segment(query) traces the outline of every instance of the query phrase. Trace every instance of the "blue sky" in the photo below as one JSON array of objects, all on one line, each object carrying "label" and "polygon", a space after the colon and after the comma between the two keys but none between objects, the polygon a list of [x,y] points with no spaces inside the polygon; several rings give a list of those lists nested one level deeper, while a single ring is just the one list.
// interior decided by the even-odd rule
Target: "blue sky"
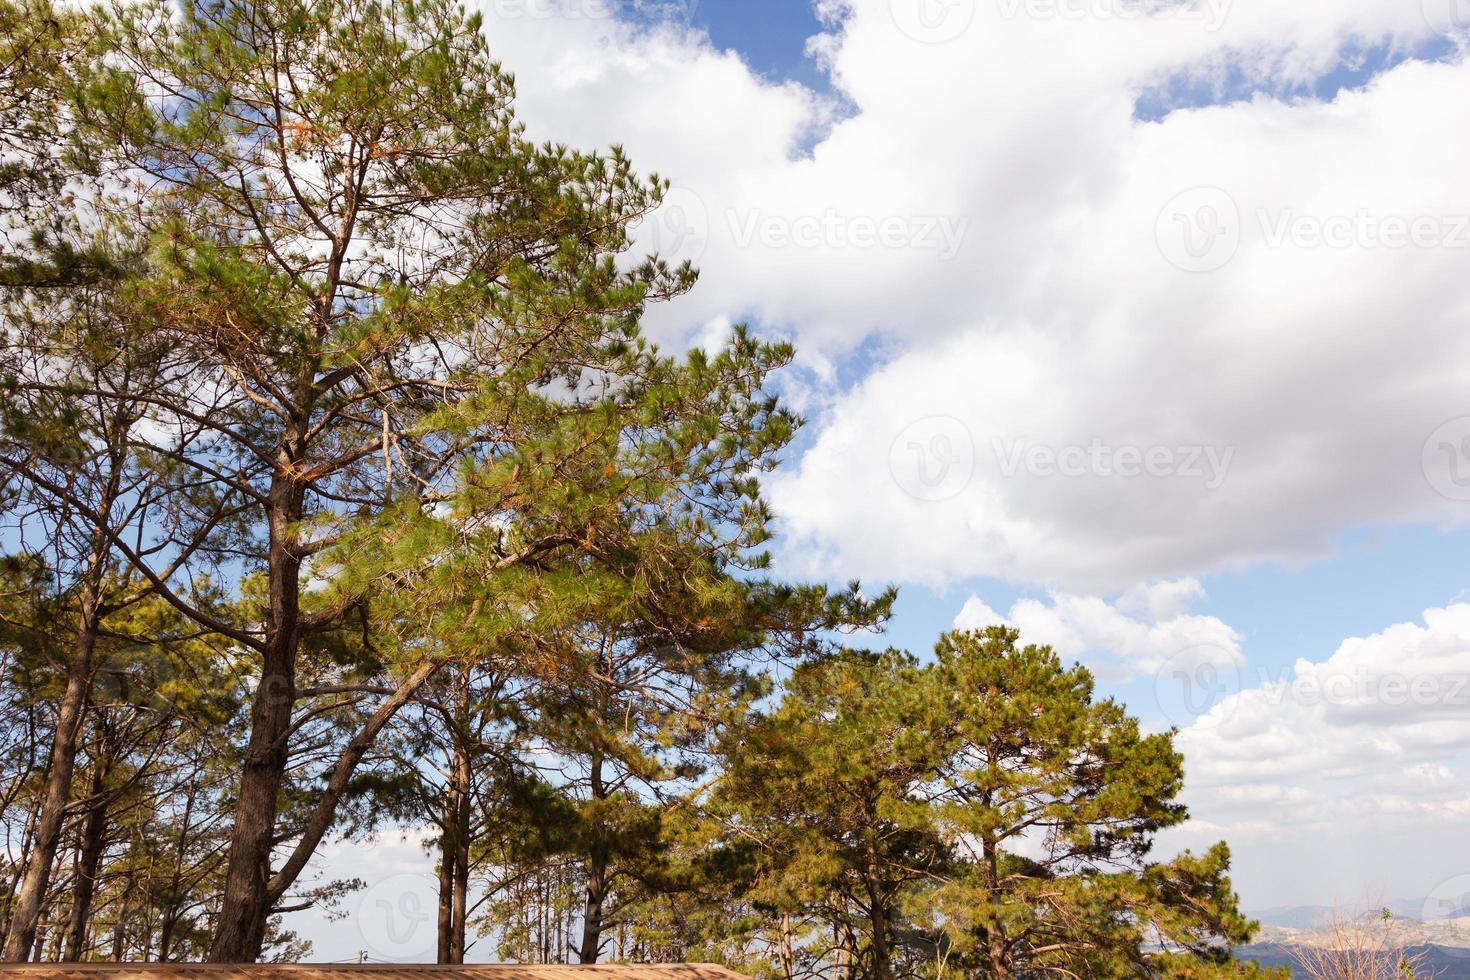
[{"label": "blue sky", "polygon": [[817,87],[826,87],[826,77],[806,54],[806,39],[821,32],[821,24],[812,6],[800,0],[698,0],[693,9],[692,24],[708,33],[712,43],[718,47],[737,51],[752,69],[775,78],[796,80]]}]

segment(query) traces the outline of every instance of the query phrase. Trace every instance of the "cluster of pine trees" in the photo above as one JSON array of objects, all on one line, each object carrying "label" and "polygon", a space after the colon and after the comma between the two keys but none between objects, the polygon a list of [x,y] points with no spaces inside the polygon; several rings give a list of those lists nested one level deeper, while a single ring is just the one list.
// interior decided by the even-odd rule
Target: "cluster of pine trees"
[{"label": "cluster of pine trees", "polygon": [[761,483],[800,423],[771,392],[792,351],[738,329],[722,349],[668,356],[639,332],[645,310],[693,287],[694,269],[631,254],[631,232],[658,205],[666,183],[638,176],[620,149],[595,154],[528,140],[513,113],[513,81],[488,55],[480,22],[447,0],[138,0],[91,8],[0,0],[0,508],[0,926],[4,960],[250,961],[306,956],[288,913],[315,906],[343,911],[362,882],[320,880],[311,861],[323,841],[430,826],[438,877],[438,959],[485,955],[531,962],[714,959],[765,976],[1249,976],[1228,954],[1251,933],[1229,884],[1226,848],[1151,862],[1154,832],[1181,822],[1182,763],[1168,734],[1147,735],[1079,669],[1001,629],[943,637],[931,659],[843,650],[842,635],[883,625],[894,595],[786,583],[772,575]]}]

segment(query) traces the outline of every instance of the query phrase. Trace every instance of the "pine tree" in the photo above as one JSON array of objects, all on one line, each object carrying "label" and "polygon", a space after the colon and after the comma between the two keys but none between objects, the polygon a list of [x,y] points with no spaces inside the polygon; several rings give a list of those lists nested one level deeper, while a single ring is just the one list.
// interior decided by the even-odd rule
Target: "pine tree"
[{"label": "pine tree", "polygon": [[[637,178],[620,149],[600,156],[529,143],[514,118],[512,81],[487,55],[479,21],[445,0],[210,3],[120,5],[102,28],[75,100],[77,160],[111,189],[86,204],[147,237],[149,266],[121,287],[133,324],[172,354],[151,399],[143,450],[185,489],[207,485],[215,510],[189,516],[219,559],[245,563],[261,598],[257,616],[225,620],[192,602],[174,573],[179,551],[168,542],[110,542],[159,595],[204,627],[251,651],[258,664],[213,960],[257,958],[268,921],[333,823],[357,765],[394,715],[450,659],[493,648],[513,633],[574,621],[626,585],[651,603],[656,591],[698,589],[726,563],[759,570],[768,517],[756,482],[797,423],[765,393],[766,379],[792,352],[739,334],[723,352],[663,356],[638,333],[645,306],[689,289],[695,273],[657,261],[621,262],[632,224],[657,206],[665,183]],[[323,718],[336,711],[360,712],[317,788],[284,812],[298,712]],[[314,654],[349,628],[365,635],[359,667],[327,663]],[[339,690],[342,672],[389,679],[376,711]],[[216,515],[244,511],[254,533],[225,532]],[[298,841],[278,868],[271,855],[279,839]]]},{"label": "pine tree", "polygon": [[[51,879],[65,815],[71,803],[76,752],[106,619],[151,595],[152,585],[135,574],[117,572],[115,541],[181,509],[179,502],[160,499],[158,474],[140,462],[132,441],[133,428],[145,417],[160,358],[156,343],[127,334],[117,315],[117,298],[109,282],[9,289],[2,308],[8,343],[0,355],[0,390],[5,397],[0,416],[0,473],[12,492],[6,515],[22,547],[44,556],[71,632],[65,656],[63,692],[58,697],[44,793],[25,872],[12,904],[2,957],[22,962],[31,950]],[[180,566],[203,541],[198,535],[191,541],[177,541]]]},{"label": "pine tree", "polygon": [[1068,669],[1047,647],[1021,646],[1015,630],[945,634],[928,665],[902,653],[851,653],[809,664],[792,674],[779,706],[730,738],[728,771],[714,798],[729,825],[726,849],[748,855],[747,894],[765,916],[756,926],[784,976],[833,970],[880,978],[928,970],[991,978],[1073,975],[1099,978],[1259,975],[1231,962],[1230,948],[1247,942],[1255,926],[1241,915],[1228,878],[1229,853],[1224,844],[1159,863],[1148,860],[1155,834],[1188,818],[1177,798],[1184,776],[1171,732],[1145,736],[1119,703],[1094,698],[1092,677],[1081,666]]},{"label": "pine tree", "polygon": [[916,696],[924,676],[915,659],[894,650],[883,654],[849,653],[797,669],[788,682],[779,708],[747,730],[734,733],[728,772],[718,791],[736,829],[756,840],[752,895],[789,929],[789,919],[815,917],[828,925],[835,941],[822,954],[863,964],[863,975],[890,980],[895,976],[895,926],[906,892],[949,871],[951,847],[935,826],[926,791],[943,759],[931,731],[922,726]]},{"label": "pine tree", "polygon": [[928,728],[944,748],[947,761],[935,780],[936,819],[948,839],[967,851],[964,870],[924,899],[942,912],[945,937],[955,944],[959,961],[972,961],[983,977],[1038,975],[1061,969],[1099,978],[1150,975],[1149,947],[1160,945],[1208,962],[1227,961],[1229,946],[1246,943],[1255,926],[1241,915],[1227,876],[1230,852],[1220,843],[1200,857],[1185,853],[1165,864],[1147,861],[1156,832],[1187,820],[1187,809],[1176,800],[1183,783],[1183,763],[1169,732],[1146,736],[1118,702],[1095,699],[1092,676],[1080,666],[1068,670],[1048,647],[1021,646],[1015,630],[992,628],[980,633],[953,633],[940,638],[924,702],[932,711]]}]

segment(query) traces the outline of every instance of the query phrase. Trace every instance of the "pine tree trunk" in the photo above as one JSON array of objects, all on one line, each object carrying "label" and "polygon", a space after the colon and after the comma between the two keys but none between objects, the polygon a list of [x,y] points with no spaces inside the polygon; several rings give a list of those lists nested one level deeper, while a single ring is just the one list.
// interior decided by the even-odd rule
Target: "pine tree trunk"
[{"label": "pine tree trunk", "polygon": [[[94,575],[90,574],[80,601],[80,624],[67,670],[67,683],[58,710],[42,807],[26,872],[12,906],[11,917],[0,958],[7,962],[25,962],[31,955],[60,840],[66,808],[70,798],[79,732],[87,698],[98,626],[98,589]],[[101,554],[93,552],[93,570],[100,570]]]},{"label": "pine tree trunk", "polygon": [[868,896],[867,908],[870,926],[873,964],[872,975],[873,980],[893,980],[888,932],[888,909],[883,895],[878,872],[878,858],[876,844],[870,839],[867,846],[867,866],[864,870]]},{"label": "pine tree trunk", "polygon": [[269,496],[270,539],[267,565],[270,609],[261,678],[251,708],[251,732],[244,761],[228,858],[221,913],[207,961],[218,963],[254,963],[260,958],[271,909],[268,891],[280,793],[289,759],[287,737],[295,701],[295,670],[300,628],[300,561],[295,548],[296,523],[301,519],[304,496],[300,485],[291,474],[293,463],[285,458],[272,483]]},{"label": "pine tree trunk", "polygon": [[[582,964],[596,964],[599,955],[603,922],[603,908],[607,895],[607,861],[601,850],[600,842],[594,840],[592,853],[588,856],[586,890],[583,920],[583,934],[579,951],[579,959]],[[592,799],[596,801],[607,798],[607,789],[603,778],[604,760],[601,753],[594,751],[590,762],[589,775],[589,786]]]},{"label": "pine tree trunk", "polygon": [[[0,936],[7,935],[15,898],[25,873],[25,861],[17,861],[11,875],[7,880],[3,914],[0,918]],[[22,855],[30,854],[40,813],[38,806],[32,806],[28,812],[18,852]]]},{"label": "pine tree trunk", "polygon": [[605,861],[596,858],[589,860],[583,920],[583,932],[579,952],[580,964],[588,965],[597,963],[601,944],[604,905],[607,895],[607,870]]},{"label": "pine tree trunk", "polygon": [[136,881],[129,873],[126,886],[120,899],[118,912],[113,931],[111,960],[118,963],[123,962],[126,949],[126,930],[130,903]]},{"label": "pine tree trunk", "polygon": [[[1012,973],[1008,946],[1003,932],[999,926],[993,923],[986,928],[986,954],[989,962],[990,976],[997,978],[1009,977]],[[999,853],[995,842],[987,836],[982,843],[983,860],[989,899],[994,906],[999,900]]]},{"label": "pine tree trunk", "polygon": [[463,963],[467,909],[464,895],[468,874],[469,794],[470,772],[463,726],[466,720],[467,674],[460,670],[451,682],[453,716],[445,718],[451,749],[441,817],[438,910],[438,962],[442,964]]},{"label": "pine tree trunk", "polygon": [[873,905],[870,910],[870,927],[872,932],[873,976],[874,980],[893,980],[890,951],[887,933],[886,913],[881,906]]},{"label": "pine tree trunk", "polygon": [[452,964],[451,953],[454,919],[453,899],[454,865],[457,851],[451,840],[451,806],[446,802],[444,820],[440,841],[440,857],[438,871],[437,950],[436,962],[440,964]]},{"label": "pine tree trunk", "polygon": [[[458,802],[459,814],[459,831],[456,841],[456,857],[452,882],[452,925],[450,954],[452,963],[463,964],[465,955],[468,905],[469,849],[469,832],[470,800],[467,788]],[[464,775],[468,776],[468,761]]]},{"label": "pine tree trunk", "polygon": [[288,756],[284,737],[289,725],[294,694],[294,636],[281,632],[267,653],[265,670],[252,709],[252,730],[245,757],[229,852],[220,919],[207,960],[217,963],[253,963],[260,958],[270,911],[267,892],[279,801]]},{"label": "pine tree trunk", "polygon": [[74,883],[71,916],[68,930],[66,950],[63,959],[67,962],[78,962],[86,952],[88,927],[102,855],[105,848],[108,812],[108,801],[104,795],[106,771],[100,760],[94,766],[90,795],[92,800],[83,830]]},{"label": "pine tree trunk", "polygon": [[782,976],[787,980],[792,980],[794,973],[794,946],[790,914],[782,914],[780,932],[779,959]]}]

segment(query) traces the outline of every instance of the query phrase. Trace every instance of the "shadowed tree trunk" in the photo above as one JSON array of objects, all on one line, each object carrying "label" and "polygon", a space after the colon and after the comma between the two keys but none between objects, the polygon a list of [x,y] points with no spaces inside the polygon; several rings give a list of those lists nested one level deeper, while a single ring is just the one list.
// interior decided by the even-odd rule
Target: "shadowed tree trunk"
[{"label": "shadowed tree trunk", "polygon": [[470,691],[471,679],[469,671],[460,669],[450,684],[452,699],[440,708],[444,725],[451,745],[442,811],[439,820],[441,829],[438,886],[438,962],[444,964],[463,964],[466,950],[471,841],[474,835],[473,817],[474,797],[474,748],[472,744]]},{"label": "shadowed tree trunk", "polygon": [[578,958],[582,964],[596,964],[599,958],[604,920],[604,906],[607,896],[607,867],[605,861],[595,857],[588,862],[588,869],[583,920],[583,931]]},{"label": "shadowed tree trunk", "polygon": [[[1008,945],[1003,931],[997,923],[991,923],[986,930],[986,953],[989,963],[991,976],[999,978],[1010,976],[1012,971]],[[999,858],[998,849],[993,838],[987,837],[983,840],[982,853],[986,883],[991,894],[996,894],[999,889]],[[985,796],[987,807],[990,801],[990,793]]]},{"label": "shadowed tree trunk", "polygon": [[73,887],[72,907],[64,957],[66,962],[79,962],[86,952],[88,928],[101,860],[106,844],[109,799],[106,794],[107,770],[100,757],[94,767],[91,784],[89,809],[83,827]]},{"label": "shadowed tree trunk", "polygon": [[456,810],[456,833],[454,843],[455,858],[452,879],[452,928],[449,951],[451,964],[463,964],[465,955],[468,902],[469,858],[471,810],[472,804],[470,758],[468,750],[461,742],[455,754],[454,769],[456,788],[452,797]]},{"label": "shadowed tree trunk", "polygon": [[260,956],[271,911],[268,890],[280,795],[289,758],[288,737],[296,694],[295,668],[300,636],[300,558],[296,550],[296,525],[302,517],[305,490],[292,474],[295,454],[283,449],[270,492],[268,570],[270,609],[260,684],[251,708],[251,734],[245,754],[223,893],[223,907],[228,913],[222,916],[208,958],[211,962],[238,963],[256,962]]},{"label": "shadowed tree trunk", "polygon": [[67,666],[65,691],[58,709],[41,811],[26,871],[14,900],[2,956],[6,962],[25,962],[34,947],[45,898],[49,887],[71,789],[77,749],[77,740],[85,708],[100,617],[96,579],[100,574],[103,558],[100,540],[92,558],[93,570],[80,598],[79,625],[72,656]]},{"label": "shadowed tree trunk", "polygon": [[456,851],[450,840],[450,829],[453,806],[446,803],[444,821],[440,843],[440,860],[438,864],[437,951],[436,962],[440,964],[452,964],[451,951],[454,926],[454,890]]},{"label": "shadowed tree trunk", "polygon": [[[257,829],[261,820],[266,820],[263,839],[255,841],[253,849],[242,849],[248,854],[258,852],[258,871],[269,876],[259,882],[250,875],[256,868],[246,867],[237,882],[236,899],[251,918],[220,922],[208,960],[215,962],[253,962],[259,959],[270,914],[276,904],[297,879],[335,820],[338,806],[362,758],[394,716],[443,665],[442,659],[425,662],[403,681],[343,749],[329,779],[305,825],[289,858],[275,874],[269,874],[269,861],[276,810],[276,795],[284,778],[284,767],[276,768],[269,757],[251,782],[254,795],[248,808],[243,799],[236,812],[238,821],[243,813],[252,817],[251,830]],[[272,711],[283,698],[257,694],[256,705]],[[242,842],[238,824],[232,842],[232,858]],[[282,685],[294,686],[292,675],[279,673]],[[289,725],[291,697],[282,709],[285,720]],[[260,795],[267,786],[275,786],[269,800]],[[224,908],[233,910],[227,890]],[[284,730],[277,742],[284,743]],[[258,742],[253,732],[251,746]]]},{"label": "shadowed tree trunk", "polygon": [[[579,951],[579,959],[582,964],[595,964],[599,958],[605,904],[608,890],[608,863],[600,842],[588,854],[586,889],[583,919],[583,933]],[[589,771],[589,792],[594,801],[605,799],[608,793],[603,774],[604,760],[600,751],[593,751]]]},{"label": "shadowed tree trunk", "polygon": [[888,931],[888,908],[876,870],[877,858],[876,848],[870,844],[868,857],[869,865],[866,874],[868,897],[867,908],[871,933],[872,955],[872,980],[893,980],[890,945]]}]

